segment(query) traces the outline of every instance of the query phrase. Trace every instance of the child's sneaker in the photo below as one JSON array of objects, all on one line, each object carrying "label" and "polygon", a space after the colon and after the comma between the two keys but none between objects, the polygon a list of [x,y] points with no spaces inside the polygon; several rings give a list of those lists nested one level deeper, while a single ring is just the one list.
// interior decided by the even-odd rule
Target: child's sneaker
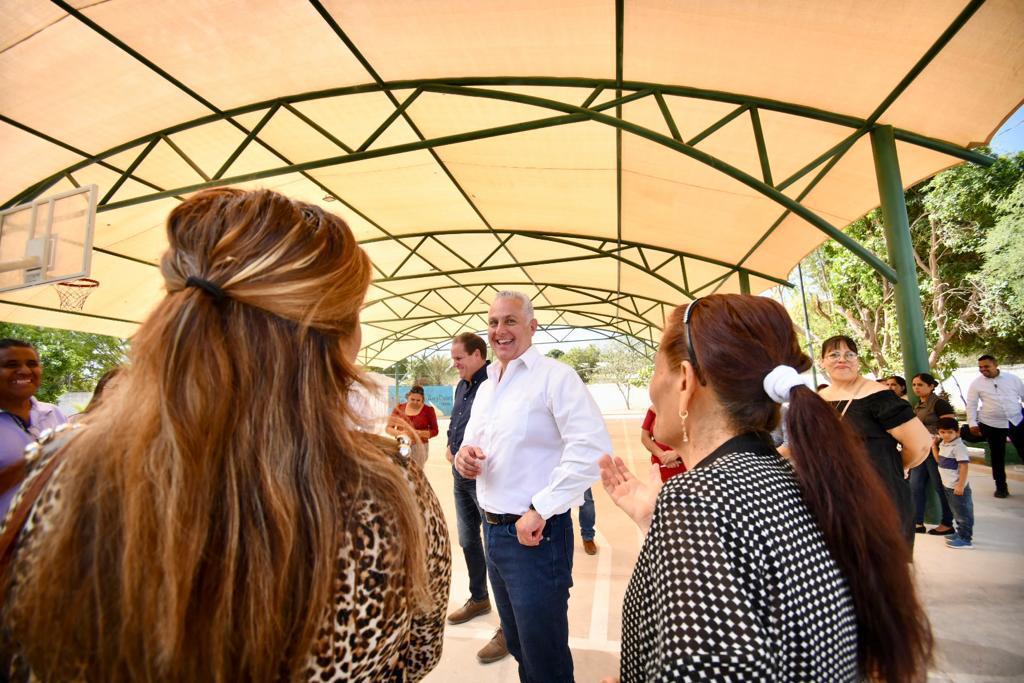
[{"label": "child's sneaker", "polygon": [[953,549],[973,549],[973,545],[970,541],[966,541],[957,537],[949,541],[947,541],[946,546]]}]

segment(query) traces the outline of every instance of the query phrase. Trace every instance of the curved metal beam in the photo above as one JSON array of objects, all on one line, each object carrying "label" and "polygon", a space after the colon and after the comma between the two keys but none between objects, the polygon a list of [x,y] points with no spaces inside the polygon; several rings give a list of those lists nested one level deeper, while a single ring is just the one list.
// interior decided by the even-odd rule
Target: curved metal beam
[{"label": "curved metal beam", "polygon": [[[596,89],[615,89],[619,83],[614,79],[521,76],[517,77],[444,77],[428,79],[409,79],[368,83],[314,91],[261,101],[224,110],[174,125],[120,144],[97,154],[83,154],[84,159],[36,183],[4,203],[3,208],[8,208],[45,191],[64,175],[148,142],[154,137],[167,136],[193,128],[279,105],[286,107],[299,103],[347,95],[417,88],[428,83],[458,86],[523,86],[568,87]],[[868,120],[844,114],[753,95],[676,85],[624,80],[620,83],[624,91],[650,91],[661,96],[667,95],[754,107],[855,129],[864,127]],[[897,141],[919,146],[966,161],[986,166],[995,162],[993,157],[953,143],[904,129],[894,129]],[[8,118],[7,122],[46,139],[54,144],[64,144]]]},{"label": "curved metal beam", "polygon": [[[794,287],[789,281],[758,271],[740,267],[726,261],[662,246],[615,238],[605,238],[559,232],[516,230],[498,228],[494,231],[477,229],[465,229],[438,231],[424,231],[397,235],[393,238],[381,237],[364,240],[359,244],[372,244],[392,241],[397,238],[441,237],[451,235],[478,235],[482,234],[493,235],[510,235],[559,243],[615,258],[615,254],[590,246],[581,244],[574,240],[585,240],[620,245],[623,251],[630,249],[649,249],[726,268],[734,272],[746,272],[754,276],[788,287]],[[625,262],[636,266],[626,258]]]},{"label": "curved metal beam", "polygon": [[[815,213],[779,191],[739,169],[709,154],[650,129],[589,109],[533,96],[481,89],[424,84],[421,88],[427,91],[517,102],[564,112],[569,116],[581,116],[642,137],[672,149],[731,177],[793,212],[856,254],[893,283],[897,281],[896,273],[885,262]],[[208,181],[110,204],[99,208],[101,212],[198,190],[207,187],[239,183],[252,180],[348,163],[358,160],[447,145],[527,129],[522,123],[468,134],[453,135],[356,153],[256,172],[216,181]],[[563,116],[540,121],[543,125],[561,125],[567,122]]]},{"label": "curved metal beam", "polygon": [[[674,308],[684,302],[670,302],[639,294],[632,294],[611,289],[592,286],[583,286],[578,284],[556,283],[544,283],[543,287],[560,289],[579,295],[593,298],[595,303],[610,303],[616,297],[647,301],[653,304]],[[494,287],[498,284],[505,286],[532,286],[531,281],[511,281],[503,280],[499,283],[491,284],[453,285],[442,288],[433,287],[399,293],[389,293],[388,297],[369,300],[365,301],[365,306],[380,303],[396,298],[406,298],[412,296],[434,292],[445,289],[468,289],[472,287]],[[602,292],[611,296],[605,299],[595,298],[591,292]],[[480,299],[478,293],[473,299]],[[469,313],[468,310],[460,315]],[[385,291],[385,287],[379,287]]]},{"label": "curved metal beam", "polygon": [[[619,322],[631,322],[635,324],[642,324],[622,318],[586,312],[571,311],[575,314],[594,320],[596,324],[592,326],[576,329],[605,329],[611,327],[608,331],[618,334],[624,334],[636,338],[647,346],[654,347],[653,343],[647,342],[635,334],[615,326]],[[394,331],[387,335],[373,342],[368,346],[381,345],[372,357],[367,354],[367,362],[371,362],[380,356],[393,344],[405,341],[431,341],[431,340],[409,335],[409,330],[417,329],[429,323],[422,322],[401,330]],[[450,341],[450,336],[444,339],[437,341],[434,346]],[[653,329],[652,325],[643,325],[647,329]],[[540,310],[552,310],[547,307]],[[423,348],[430,348],[429,344]],[[568,325],[564,327],[574,327]]]},{"label": "curved metal beam", "polygon": [[898,280],[896,272],[880,258],[809,209],[766,183],[708,153],[647,128],[600,113],[548,99],[519,94],[474,88],[423,85],[423,89],[432,92],[467,95],[487,99],[507,100],[561,111],[567,114],[585,113],[593,120],[633,134],[672,149],[725,174],[786,208],[835,240],[867,262],[872,268],[894,283]]}]

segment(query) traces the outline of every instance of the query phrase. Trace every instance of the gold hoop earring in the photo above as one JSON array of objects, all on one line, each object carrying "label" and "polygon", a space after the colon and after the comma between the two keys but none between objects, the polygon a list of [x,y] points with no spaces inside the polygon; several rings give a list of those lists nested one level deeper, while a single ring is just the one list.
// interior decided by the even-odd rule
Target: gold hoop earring
[{"label": "gold hoop earring", "polygon": [[688,418],[688,410],[684,410],[677,413],[681,421],[683,432],[683,442],[688,442],[688,433],[687,429],[686,422]]}]

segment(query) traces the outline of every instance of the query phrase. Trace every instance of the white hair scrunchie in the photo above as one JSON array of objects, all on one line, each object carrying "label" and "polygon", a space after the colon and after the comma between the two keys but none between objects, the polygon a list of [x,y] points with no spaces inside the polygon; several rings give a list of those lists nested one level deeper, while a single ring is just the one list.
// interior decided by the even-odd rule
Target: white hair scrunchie
[{"label": "white hair scrunchie", "polygon": [[766,375],[763,381],[763,387],[767,395],[775,402],[781,404],[788,401],[790,392],[794,387],[802,385],[806,386],[806,382],[793,366],[779,365]]}]

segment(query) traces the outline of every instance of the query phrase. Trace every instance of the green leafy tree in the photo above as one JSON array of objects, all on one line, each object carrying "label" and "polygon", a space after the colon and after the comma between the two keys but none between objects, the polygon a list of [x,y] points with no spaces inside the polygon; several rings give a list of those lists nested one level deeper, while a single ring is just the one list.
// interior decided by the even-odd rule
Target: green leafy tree
[{"label": "green leafy tree", "polygon": [[43,378],[37,396],[40,401],[53,402],[69,391],[92,391],[96,382],[105,372],[125,362],[128,344],[125,340],[110,336],[7,323],[0,323],[0,338],[15,338],[31,343],[38,350],[43,366]]},{"label": "green leafy tree", "polygon": [[[988,169],[966,163],[942,173],[906,192],[906,200],[923,304],[930,364],[939,374],[957,365],[957,356],[978,349],[1011,344],[1015,334],[1012,323],[1021,321],[1024,311],[1020,298],[1006,297],[1006,280],[996,273],[1011,272],[1014,258],[1020,261],[1019,249],[1010,249],[1009,264],[985,267],[993,255],[1018,238],[1024,202],[1011,199],[1024,174],[1024,153],[1000,158]],[[831,241],[824,244],[805,261],[805,274],[810,275],[809,300],[818,320],[812,323],[812,329],[823,328],[830,334],[849,331],[863,342],[864,365],[881,375],[903,370],[892,285],[846,249]],[[875,210],[849,226],[846,232],[877,254],[887,253],[880,213]]]},{"label": "green leafy tree", "polygon": [[[602,349],[600,369],[597,376],[601,380],[614,383],[629,409],[632,389],[642,386],[646,387],[649,382],[650,375],[653,370],[653,364],[644,354],[629,346],[617,343],[613,343]],[[646,383],[643,375],[647,375]]]},{"label": "green leafy tree", "polygon": [[980,276],[983,289],[982,305],[986,325],[997,333],[1001,343],[990,344],[985,348],[1001,357],[1017,359],[1024,358],[1024,274],[1024,177],[999,205],[1000,215],[995,225],[986,237],[982,250],[985,260]]},{"label": "green leafy tree", "polygon": [[549,351],[546,355],[547,357],[557,359],[561,359],[566,353],[560,349],[556,348]]},{"label": "green leafy tree", "polygon": [[414,359],[409,362],[405,376],[405,384],[434,385],[447,385],[456,383],[459,375],[452,365],[450,358],[444,355],[438,354]]},{"label": "green leafy tree", "polygon": [[571,366],[585,383],[589,383],[597,371],[601,361],[601,351],[596,345],[589,345],[585,347],[575,347],[571,349],[558,359],[566,363]]}]

